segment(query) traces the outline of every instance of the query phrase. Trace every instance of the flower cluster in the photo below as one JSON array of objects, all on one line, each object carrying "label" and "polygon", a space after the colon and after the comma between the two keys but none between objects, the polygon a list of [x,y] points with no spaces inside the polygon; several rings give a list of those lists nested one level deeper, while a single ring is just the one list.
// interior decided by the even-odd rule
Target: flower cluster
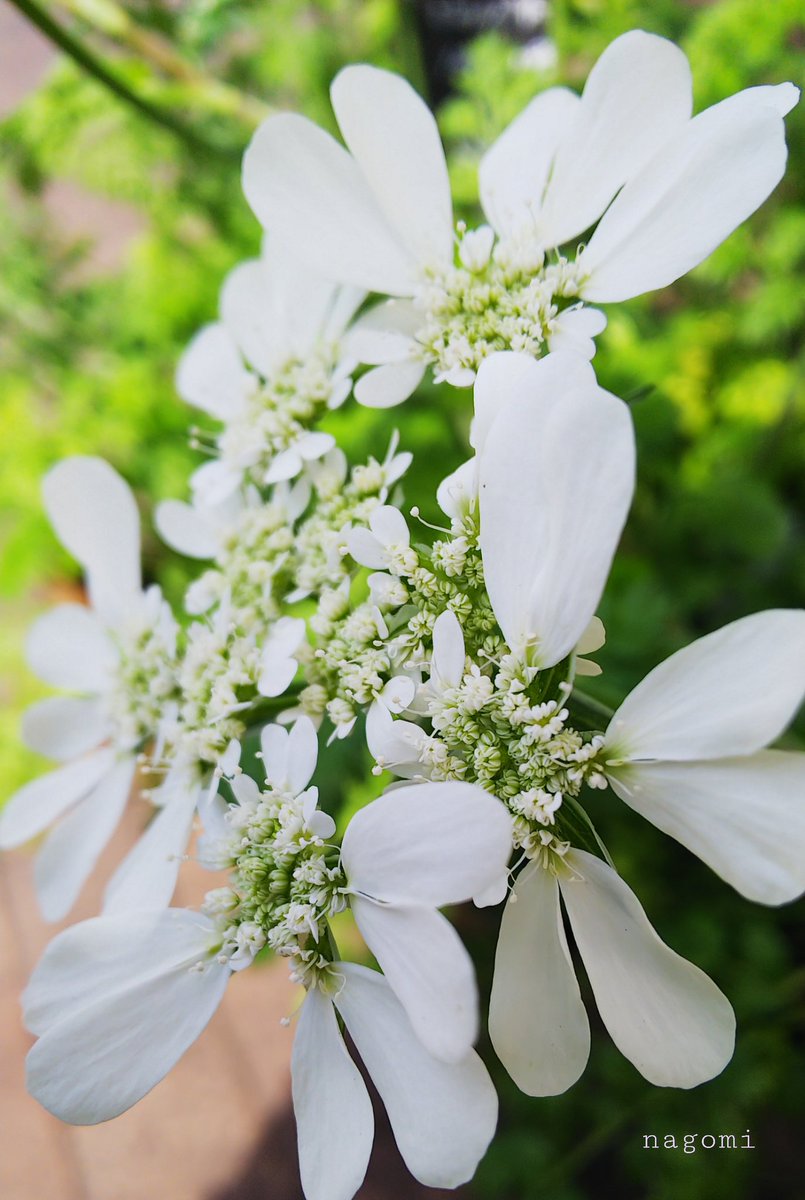
[{"label": "flower cluster", "polygon": [[[350,1200],[364,1179],[374,1131],[369,1094],[341,1036],[340,1018],[385,1104],[402,1156],[419,1181],[450,1188],[470,1179],[494,1132],[498,1103],[485,1067],[473,1049],[481,1016],[471,960],[442,907],[504,903],[489,1014],[491,1043],[514,1081],[531,1096],[564,1092],[585,1069],[591,1036],[564,929],[568,919],[602,1019],[618,1047],[653,1084],[691,1088],[723,1070],[732,1053],[735,1024],[730,1004],[711,980],[662,942],[615,865],[590,814],[590,794],[608,789],[754,901],[781,904],[805,890],[804,755],[767,748],[789,724],[805,691],[805,612],[780,610],[746,616],[661,663],[606,721],[579,687],[605,637],[597,610],[634,492],[635,444],[629,408],[599,386],[590,361],[606,318],[594,307],[666,285],[701,261],[772,191],[785,166],[783,116],[797,100],[792,84],[750,89],[693,118],[688,62],[670,42],[637,31],[620,38],[601,56],[581,96],[553,88],[536,98],[483,156],[478,179],[486,224],[454,227],[446,166],[433,117],[404,80],[369,66],[348,67],[333,83],[333,104],[347,149],[299,116],[271,115],[257,132],[244,160],[245,196],[270,231],[260,259],[237,266],[223,285],[219,320],[196,335],[178,367],[178,392],[209,421],[193,438],[211,457],[190,478],[190,499],[159,504],[155,524],[168,545],[201,565],[174,617],[155,588],[141,589],[138,508],[122,478],[97,458],[66,459],[45,478],[45,504],[57,534],[85,571],[89,606],[65,605],[36,623],[28,646],[31,664],[47,682],[75,694],[45,700],[25,715],[25,740],[64,764],[17,793],[0,817],[0,845],[19,845],[53,825],[37,859],[37,885],[46,917],[66,915],[120,816],[136,777],[156,812],[110,881],[102,914],[54,938],[25,993],[25,1018],[38,1039],[28,1058],[28,1088],[51,1111],[69,1122],[92,1123],[123,1113],[162,1078],[212,1018],[230,978],[267,952],[285,958],[303,993],[291,1067],[302,1180],[307,1200]],[[438,487],[441,527],[404,515],[401,482],[412,460],[392,432],[385,457],[351,464],[327,428],[327,413],[349,399],[380,408],[404,401],[431,367],[435,382],[475,388],[469,458]],[[381,792],[346,821],[321,809],[315,784],[321,727],[330,739],[365,735]],[[229,872],[196,912],[169,905],[195,827],[194,854],[205,867]],[[335,930],[350,913],[379,970],[341,960]]]}]

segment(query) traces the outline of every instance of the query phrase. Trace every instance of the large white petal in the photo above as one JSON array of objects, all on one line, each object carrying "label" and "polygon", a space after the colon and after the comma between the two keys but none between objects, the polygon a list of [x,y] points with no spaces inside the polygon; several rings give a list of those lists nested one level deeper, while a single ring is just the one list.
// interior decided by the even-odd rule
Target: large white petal
[{"label": "large white petal", "polygon": [[393,407],[407,399],[419,384],[425,372],[425,363],[415,359],[406,361],[390,362],[373,368],[357,380],[354,386],[355,399],[365,407],[378,408]]},{"label": "large white petal", "polygon": [[415,266],[386,221],[371,190],[353,157],[324,131],[302,116],[286,113],[269,116],[257,130],[245,154],[243,165],[243,186],[246,198],[261,223],[325,276],[367,289],[397,295],[411,295],[415,284]]},{"label": "large white petal", "polygon": [[221,322],[205,326],[193,339],[180,360],[176,378],[176,389],[185,402],[222,421],[228,421],[242,409],[245,398],[254,387],[254,378],[246,369],[230,332]]},{"label": "large white petal", "polygon": [[371,1151],[374,1133],[374,1119],[371,1101],[360,1073],[350,1057],[340,1033],[332,1001],[315,988],[308,993],[302,1006],[294,1041],[291,1063],[292,1087],[301,1180],[306,1200],[352,1200],[364,1179]]},{"label": "large white petal", "polygon": [[760,206],[783,175],[787,155],[782,117],[763,88],[758,96],[752,88],[703,111],[659,150],[653,159],[623,189],[601,221],[579,261],[589,278],[580,291],[585,298],[605,302],[619,301],[668,285],[702,261],[740,224]]},{"label": "large white petal", "polygon": [[480,458],[480,541],[488,593],[501,630],[514,653],[523,654],[530,645],[530,661],[543,668],[556,664],[573,649],[596,610],[626,516],[634,487],[635,454],[633,429],[628,409],[620,400],[599,388],[590,364],[575,356],[557,352],[532,365],[527,382],[523,364],[513,367],[511,389],[504,385],[505,366],[499,369],[501,413],[489,428]]},{"label": "large white petal", "polygon": [[479,167],[479,182],[481,202],[485,214],[499,235],[518,235],[535,225],[553,158],[579,106],[579,98],[567,88],[549,88],[533,99],[503,132],[482,158]]},{"label": "large white petal", "polygon": [[[272,286],[274,270],[280,264],[273,261],[276,256],[272,253],[272,266],[262,260],[250,260],[236,266],[228,275],[221,290],[220,307],[222,320],[230,335],[250,365],[264,378],[269,378],[284,359],[292,358],[295,348],[290,344],[280,286]],[[306,282],[311,278],[308,268],[298,266],[298,272]],[[273,252],[275,239],[270,239]],[[328,284],[329,290],[335,285]]]},{"label": "large white petal", "polygon": [[178,771],[168,779],[161,789],[167,796],[166,802],[113,875],[106,889],[104,903],[104,913],[121,913],[143,908],[159,908],[168,904],[173,894],[181,861],[186,853],[201,785],[194,779]]},{"label": "large white petal", "polygon": [[558,245],[582,233],[600,216],[617,192],[690,117],[692,109],[692,88],[689,64],[683,52],[670,41],[635,29],[612,42],[590,72],[581,101],[558,149],[545,196],[540,222],[546,245]]},{"label": "large white petal", "polygon": [[63,817],[49,834],[36,860],[35,877],[37,895],[45,920],[59,921],[68,913],[118,824],[128,799],[135,770],[135,759],[131,757],[119,761],[88,795]]},{"label": "large white petal", "polygon": [[109,735],[112,728],[101,701],[93,698],[51,697],[31,705],[23,715],[21,727],[22,739],[29,748],[48,757],[60,760],[73,759],[100,745]]},{"label": "large white petal", "polygon": [[558,882],[550,872],[532,863],[519,874],[504,912],[497,946],[489,1014],[489,1034],[496,1053],[518,1087],[528,1095],[545,1096],[563,1093],[582,1075],[589,1056],[590,1042],[589,1025],[568,948],[560,908]]},{"label": "large white petal", "polygon": [[155,525],[162,540],[173,549],[191,558],[208,559],[215,557],[219,547],[212,523],[198,508],[180,500],[170,499],[159,504],[155,513]]},{"label": "large white petal", "polygon": [[429,265],[452,261],[453,234],[451,193],[445,158],[436,122],[429,108],[405,79],[391,72],[364,64],[345,67],[332,82],[331,99],[343,138],[357,162],[386,219],[417,264]]},{"label": "large white petal", "polygon": [[445,916],[431,909],[382,905],[353,896],[351,907],[360,931],[408,1016],[421,1043],[436,1057],[449,1062],[456,1062],[464,1058],[476,1040],[478,1032],[478,994],[472,962],[457,933]]},{"label": "large white petal", "polygon": [[118,657],[116,648],[95,613],[90,609],[78,604],[64,604],[56,607],[37,619],[28,633],[26,641],[26,656],[31,669],[42,679],[53,686],[79,692],[102,692],[108,688]]},{"label": "large white petal", "polygon": [[0,848],[12,848],[22,844],[41,832],[72,805],[90,792],[104,775],[110,770],[114,762],[114,751],[105,748],[46,774],[25,785],[12,796],[0,814]]},{"label": "large white petal", "polygon": [[686,646],[659,665],[632,691],[614,715],[607,730],[607,743],[627,759],[708,759],[753,753],[780,735],[795,714],[805,692],[805,610],[770,610],[746,616]]},{"label": "large white petal", "polygon": [[379,797],[353,816],[343,839],[342,861],[351,889],[387,903],[433,907],[462,902],[492,886],[506,871],[511,851],[511,820],[502,803],[476,785],[458,782],[443,782],[405,786]]},{"label": "large white petal", "polygon": [[735,1019],[730,1003],[706,974],[671,950],[654,931],[634,893],[606,863],[582,850],[572,850],[564,860],[576,878],[560,877],[560,887],[578,948],[586,968],[601,1017],[617,1047],[652,1084],[689,1089],[719,1074],[730,1060],[734,1049]]},{"label": "large white petal", "polygon": [[293,792],[298,795],[306,788],[315,771],[318,754],[318,745],[316,729],[311,719],[307,715],[297,719],[288,736],[287,744],[288,762],[288,782]]},{"label": "large white petal", "polygon": [[[199,939],[190,930],[185,961],[171,970],[150,978],[129,977],[130,985],[110,996],[102,997],[56,1022],[36,1043],[27,1058],[27,1086],[32,1095],[55,1116],[72,1124],[93,1124],[113,1118],[128,1109],[154,1087],[197,1039],[220,1003],[230,972],[229,967],[209,959],[204,970],[192,970],[192,955]],[[125,977],[129,969],[127,942],[122,939],[117,944],[117,971]]]},{"label": "large white petal", "polygon": [[360,362],[375,365],[411,360],[417,348],[415,337],[422,325],[422,313],[410,302],[403,300],[390,300],[374,306],[358,317],[345,336],[345,349]]},{"label": "large white petal", "polygon": [[22,998],[26,1027],[37,1036],[99,1001],[121,995],[134,983],[155,979],[181,965],[204,956],[214,938],[214,928],[209,918],[187,910],[179,908],[93,918],[71,926],[53,938],[33,972]]},{"label": "large white petal", "polygon": [[59,539],[72,556],[84,567],[93,604],[105,620],[116,623],[124,616],[141,589],[139,513],[131,489],[116,471],[104,460],[94,457],[76,456],[61,461],[48,472],[43,481],[43,495],[48,516]]},{"label": "large white petal", "polygon": [[347,982],[335,1001],[363,1061],[385,1105],[399,1150],[411,1174],[427,1186],[454,1188],[471,1178],[494,1133],[497,1119],[497,1096],[484,1066],[473,1050],[460,1063],[445,1063],[431,1056],[418,1040],[403,1009],[381,975],[355,964],[339,964]]},{"label": "large white petal", "polygon": [[474,414],[471,426],[470,442],[479,457],[483,450],[489,431],[507,404],[516,402],[529,406],[534,391],[539,388],[541,375],[536,362],[530,355],[508,351],[493,353],[483,361],[478,371],[474,387]]},{"label": "large white petal", "polygon": [[777,905],[793,899],[805,891],[805,754],[780,751],[762,751],[751,756],[699,762],[640,763],[626,766],[609,779],[615,791],[628,805],[666,833],[682,843],[746,897],[757,902]]}]

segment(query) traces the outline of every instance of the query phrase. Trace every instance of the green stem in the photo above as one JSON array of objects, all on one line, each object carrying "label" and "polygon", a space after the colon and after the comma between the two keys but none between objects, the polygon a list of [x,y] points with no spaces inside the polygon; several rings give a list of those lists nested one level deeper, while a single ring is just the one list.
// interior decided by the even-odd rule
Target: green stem
[{"label": "green stem", "polygon": [[240,156],[240,150],[214,144],[203,138],[181,120],[137,94],[80,41],[57,22],[34,0],[10,0],[11,4],[84,71],[118,98],[149,120],[172,133],[196,152],[237,161]]}]

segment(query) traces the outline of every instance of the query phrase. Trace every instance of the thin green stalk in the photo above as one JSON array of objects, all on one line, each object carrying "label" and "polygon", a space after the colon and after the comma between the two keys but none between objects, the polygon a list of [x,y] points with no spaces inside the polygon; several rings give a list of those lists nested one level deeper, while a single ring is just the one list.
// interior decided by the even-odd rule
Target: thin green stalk
[{"label": "thin green stalk", "polygon": [[193,150],[208,155],[237,161],[241,153],[240,148],[221,146],[208,141],[180,119],[137,94],[77,38],[56,21],[34,0],[10,0],[11,4],[19,11],[41,32],[84,71],[117,97],[147,119],[172,133]]}]

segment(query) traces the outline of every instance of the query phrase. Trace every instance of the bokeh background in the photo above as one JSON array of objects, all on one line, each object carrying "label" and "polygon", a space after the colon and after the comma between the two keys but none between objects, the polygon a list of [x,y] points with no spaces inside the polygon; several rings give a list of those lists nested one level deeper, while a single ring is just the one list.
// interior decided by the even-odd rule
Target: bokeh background
[{"label": "bokeh background", "polygon": [[[459,213],[473,219],[478,155],[537,90],[559,81],[578,87],[608,41],[638,26],[677,39],[692,59],[697,110],[747,85],[803,79],[804,0],[423,0],[13,0],[0,0],[0,802],[46,765],[19,747],[16,728],[23,705],[41,693],[22,663],[24,627],[38,610],[80,587],[72,564],[54,541],[42,515],[38,480],[57,457],[75,452],[105,455],[135,487],[145,518],[145,570],[178,602],[187,573],[147,529],[156,501],[183,493],[195,460],[187,435],[194,417],[175,396],[173,377],[178,354],[199,325],[215,316],[218,287],[229,266],[259,249],[259,231],[240,193],[238,159],[267,107],[296,108],[332,129],[327,86],[342,64],[361,59],[401,71],[434,102],[447,147]],[[612,705],[652,666],[692,637],[761,607],[805,604],[805,195],[805,113],[789,117],[790,169],[771,200],[708,261],[673,288],[611,309],[595,363],[601,382],[632,404],[640,455],[637,497],[601,611],[609,636],[594,694]],[[795,1200],[805,1194],[805,939],[802,904],[768,912],[739,898],[682,849],[600,792],[592,813],[617,863],[666,941],[713,976],[735,1004],[739,1033],[735,1059],[720,1078],[691,1093],[652,1089],[618,1053],[598,1024],[586,1075],[565,1097],[542,1101],[524,1098],[493,1065],[503,1104],[498,1136],[465,1196],[485,1200],[600,1200],[609,1196],[677,1200]],[[22,1091],[23,1036],[13,995],[47,934],[34,911],[24,854],[4,864],[0,897],[0,1081],[3,1200],[197,1200],[298,1199],[292,1121],[288,1111],[287,1042],[277,1031],[290,997],[274,966],[249,972],[248,987],[180,1067],[140,1108],[108,1128],[74,1134],[38,1112]],[[426,512],[437,481],[463,458],[471,397],[445,388],[424,390],[402,410],[373,413],[348,404],[332,423],[348,454],[382,453],[395,423],[417,458],[406,488]],[[330,808],[361,804],[372,787],[360,749],[339,743],[318,779]],[[384,1133],[362,1199],[432,1196],[407,1180]],[[755,1150],[646,1151],[643,1134],[742,1134],[749,1129]],[[468,912],[461,919],[485,989],[490,981],[493,917]],[[802,746],[802,721],[786,740]]]}]

